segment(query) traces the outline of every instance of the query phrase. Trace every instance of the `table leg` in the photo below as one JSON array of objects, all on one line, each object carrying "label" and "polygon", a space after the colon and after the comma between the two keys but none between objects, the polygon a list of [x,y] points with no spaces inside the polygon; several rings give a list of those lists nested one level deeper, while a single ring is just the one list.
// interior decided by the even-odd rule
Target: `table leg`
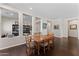
[{"label": "table leg", "polygon": [[38,45],[38,56],[40,54],[39,51],[40,50],[39,47],[39,42]]}]

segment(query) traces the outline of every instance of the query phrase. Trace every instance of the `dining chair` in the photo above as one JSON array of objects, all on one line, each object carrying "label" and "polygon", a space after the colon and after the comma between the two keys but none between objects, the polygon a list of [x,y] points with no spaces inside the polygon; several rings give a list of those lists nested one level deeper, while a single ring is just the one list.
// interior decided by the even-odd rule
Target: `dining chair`
[{"label": "dining chair", "polygon": [[52,48],[53,48],[54,44],[54,40],[55,39],[51,38],[49,40],[49,49]]},{"label": "dining chair", "polygon": [[26,49],[27,55],[30,55],[35,53],[35,42],[32,40],[31,35],[28,35],[26,38]]},{"label": "dining chair", "polygon": [[49,49],[54,47],[54,37],[51,33],[49,36],[48,34],[49,40]]},{"label": "dining chair", "polygon": [[36,51],[38,54],[39,56],[40,54],[40,36],[41,38],[40,33],[36,33],[32,36],[35,38],[33,38],[35,41],[35,47]]},{"label": "dining chair", "polygon": [[48,38],[43,38],[43,40],[40,45],[43,50],[43,51],[45,55],[47,48],[48,50],[48,44],[49,44],[48,40],[45,40]]}]

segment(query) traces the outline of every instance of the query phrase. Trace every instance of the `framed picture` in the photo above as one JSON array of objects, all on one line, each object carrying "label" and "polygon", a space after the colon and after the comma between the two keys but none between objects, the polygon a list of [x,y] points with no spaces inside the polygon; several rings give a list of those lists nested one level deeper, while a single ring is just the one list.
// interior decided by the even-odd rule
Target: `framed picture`
[{"label": "framed picture", "polygon": [[54,29],[58,29],[57,30],[59,29],[59,25],[54,25]]},{"label": "framed picture", "polygon": [[70,26],[70,30],[76,30],[77,28],[77,24],[71,24]]},{"label": "framed picture", "polygon": [[46,29],[47,27],[47,23],[43,23],[43,29]]}]

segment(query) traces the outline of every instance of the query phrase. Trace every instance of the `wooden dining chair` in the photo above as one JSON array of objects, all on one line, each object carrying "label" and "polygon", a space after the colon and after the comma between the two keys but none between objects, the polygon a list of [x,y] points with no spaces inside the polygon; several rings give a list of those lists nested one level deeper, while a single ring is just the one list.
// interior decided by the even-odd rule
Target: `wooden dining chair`
[{"label": "wooden dining chair", "polygon": [[53,48],[54,44],[53,39],[50,39],[49,42],[49,49],[52,48]]},{"label": "wooden dining chair", "polygon": [[35,41],[35,45],[36,51],[38,54],[39,56],[40,54],[40,40],[39,42],[40,38],[40,34],[39,33],[35,33],[33,36]]},{"label": "wooden dining chair", "polygon": [[43,49],[45,55],[47,48],[48,50],[48,45],[49,43],[46,36],[45,35],[45,39],[44,37],[43,40],[40,45],[41,45],[42,50]]},{"label": "wooden dining chair", "polygon": [[54,47],[54,37],[51,33],[49,36],[48,34],[49,40],[49,49]]},{"label": "wooden dining chair", "polygon": [[27,48],[26,49],[27,55],[30,55],[35,53],[35,44],[31,37],[32,36],[27,36],[26,41],[26,46]]}]

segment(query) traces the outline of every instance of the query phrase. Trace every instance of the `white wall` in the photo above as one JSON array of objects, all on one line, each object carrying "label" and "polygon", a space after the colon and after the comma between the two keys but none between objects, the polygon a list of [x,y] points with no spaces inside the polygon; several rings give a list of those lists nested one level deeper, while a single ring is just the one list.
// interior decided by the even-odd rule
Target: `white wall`
[{"label": "white wall", "polygon": [[23,15],[23,24],[28,25],[32,25],[32,17],[29,15]]},{"label": "white wall", "polygon": [[35,33],[39,33],[40,31],[40,23],[42,22],[39,21],[34,24],[35,25],[34,29],[35,27]]},{"label": "white wall", "polygon": [[[48,30],[50,32],[52,32],[52,22],[51,19],[49,23],[48,20],[44,19],[45,18],[37,19],[34,17],[32,17],[32,34],[41,32],[42,35],[47,35]],[[43,29],[43,23],[46,23],[47,24],[47,28],[45,29]]]},{"label": "white wall", "polygon": [[19,20],[16,19],[8,18],[3,17],[2,20],[1,24],[2,28],[1,26],[2,30],[1,29],[2,34],[1,32],[2,36],[3,34],[7,34],[7,33],[11,35],[12,33],[12,25],[16,23],[14,22]]},{"label": "white wall", "polygon": [[60,36],[64,37],[68,37],[68,20],[64,19],[62,19],[61,22],[61,27],[62,25],[61,29],[62,35]]},{"label": "white wall", "polygon": [[[52,23],[52,28],[51,26],[46,28],[50,28],[50,30],[48,29],[43,29],[42,25],[43,27],[43,23],[47,23],[48,24],[47,20],[43,18],[40,19],[41,23],[42,24],[37,25],[33,22],[35,22],[35,18],[33,16],[32,18],[32,28],[33,26],[32,30],[33,29],[32,33],[35,33],[40,31],[43,35],[47,35],[48,30],[53,33],[55,37],[68,37],[68,27],[67,29],[68,25],[67,20],[59,19],[55,19],[51,21],[52,20],[50,20]],[[59,25],[59,29],[58,30],[54,30],[54,25]],[[38,21],[37,20],[37,22],[38,22]],[[40,25],[41,25],[41,26],[40,27]],[[35,28],[36,28],[36,29],[35,30]],[[37,30],[37,28],[38,28],[38,29]]]},{"label": "white wall", "polygon": [[[18,36],[13,37],[11,38],[7,37],[3,38],[0,38],[0,50],[8,48],[15,46],[20,45],[25,43],[25,39],[24,36],[21,35],[22,33]],[[14,22],[18,20],[19,21],[21,21],[20,26],[22,22],[22,21],[17,19],[9,18],[2,17],[1,22],[1,29],[2,27],[1,32],[2,32],[1,35],[7,33],[12,34],[12,24],[16,23]],[[21,28],[22,28],[23,27],[21,27]]]},{"label": "white wall", "polygon": [[46,23],[47,25],[47,20],[46,19],[42,19],[41,22],[41,31],[42,35],[47,35],[47,28],[45,29],[43,29],[43,23]]},{"label": "white wall", "polygon": [[42,32],[41,33],[42,35],[46,35],[47,33],[47,29],[43,29],[43,23],[47,23],[47,20],[43,19],[44,18],[38,19],[36,17],[32,17],[32,27],[33,31],[31,32],[36,33]]},{"label": "white wall", "polygon": [[79,20],[74,20],[76,19],[69,21],[68,26],[75,24],[77,25],[77,29],[75,30],[70,30],[70,27],[68,27],[69,29],[69,36],[74,37],[78,37],[78,31],[79,27],[78,29]]},{"label": "white wall", "polygon": [[41,19],[35,18],[37,17],[32,17],[32,34],[37,33],[39,33],[41,29]]},{"label": "white wall", "polygon": [[[64,37],[68,37],[68,35],[74,37],[78,37],[79,40],[79,17],[78,19],[78,17],[74,17],[72,18],[68,18],[61,21],[62,23],[62,36]],[[78,30],[77,28],[78,31],[74,30],[70,30],[69,27],[70,24],[77,24],[77,26]],[[68,22],[70,21],[71,21],[69,25]]]},{"label": "white wall", "polygon": [[[56,19],[52,21],[52,27],[53,25],[52,29],[53,27],[52,32],[53,32],[55,37],[61,37],[61,20],[60,19]],[[59,29],[55,30],[54,27],[54,25],[59,25]]]},{"label": "white wall", "polygon": [[47,32],[52,32],[52,20],[48,20],[50,21],[47,21]]},{"label": "white wall", "polygon": [[[19,24],[20,26],[19,26],[19,29],[20,31],[19,31],[20,35],[12,38],[8,38],[7,36],[6,38],[1,38],[1,33],[2,31],[1,31],[2,30],[1,27],[3,27],[1,25],[2,22],[1,22],[2,20],[1,20],[1,16],[0,16],[0,51],[1,49],[9,48],[14,46],[20,45],[25,43],[25,37],[23,36],[23,32],[22,31],[23,31],[23,27],[22,27],[23,21],[22,20],[23,20],[22,15],[23,12],[16,9],[12,8],[8,6],[5,6],[5,5],[0,5],[0,7],[5,8],[10,10],[15,11],[19,13]],[[1,10],[0,10],[0,13],[1,13]],[[8,30],[9,30],[9,27]],[[0,14],[1,15],[1,14]],[[7,29],[7,28],[6,28]]]},{"label": "white wall", "polygon": [[[68,24],[67,20],[61,19],[53,19],[52,22],[52,33],[54,33],[54,36],[57,37],[68,37],[68,30],[67,26],[68,28]],[[55,30],[57,29],[54,29],[54,25],[59,25],[59,29]]]},{"label": "white wall", "polygon": [[0,50],[8,48],[15,46],[20,45],[25,43],[25,38],[22,36],[15,36],[17,37],[9,38],[0,38]]},{"label": "white wall", "polygon": [[35,20],[34,23],[34,31],[35,33],[39,33],[40,31],[40,26],[41,28],[40,24],[41,26],[41,21],[40,20],[38,21]]}]

